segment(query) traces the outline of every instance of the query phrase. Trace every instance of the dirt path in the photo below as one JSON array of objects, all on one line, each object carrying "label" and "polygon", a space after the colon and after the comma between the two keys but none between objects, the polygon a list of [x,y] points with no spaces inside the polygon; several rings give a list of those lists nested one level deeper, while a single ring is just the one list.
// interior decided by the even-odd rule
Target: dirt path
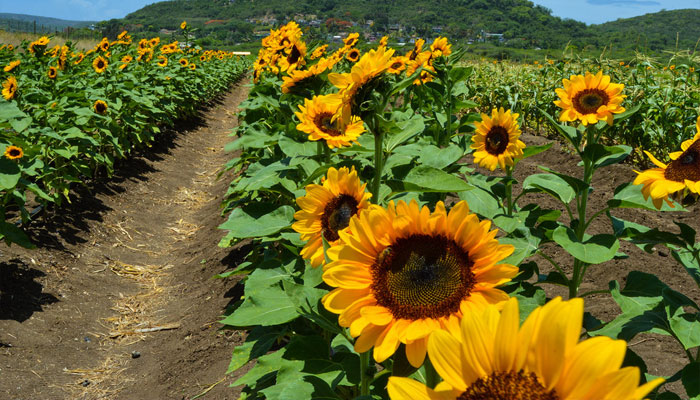
[{"label": "dirt path", "polygon": [[244,81],[203,111],[200,120],[183,124],[146,152],[124,163],[115,177],[88,190],[79,189],[71,205],[46,214],[32,229],[33,238],[41,247],[33,251],[2,246],[0,262],[0,399],[23,399],[105,398],[114,399],[188,399],[205,392],[204,399],[236,398],[237,394],[227,387],[234,377],[224,377],[233,346],[242,340],[238,332],[221,332],[217,321],[232,296],[226,292],[232,283],[210,279],[213,275],[229,268],[236,260],[235,252],[217,248],[222,233],[215,228],[222,222],[219,206],[231,177],[225,175],[217,181],[217,174],[231,155],[222,151],[236,122],[236,106],[248,96]]}]

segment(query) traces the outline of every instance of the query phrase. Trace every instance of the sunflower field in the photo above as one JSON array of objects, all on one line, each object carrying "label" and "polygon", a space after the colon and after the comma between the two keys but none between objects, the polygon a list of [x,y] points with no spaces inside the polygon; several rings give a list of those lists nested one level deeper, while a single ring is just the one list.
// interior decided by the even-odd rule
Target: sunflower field
[{"label": "sunflower field", "polygon": [[58,204],[70,200],[70,187],[103,172],[111,176],[116,161],[127,157],[135,149],[149,146],[164,127],[172,126],[180,119],[194,114],[198,107],[226,89],[244,73],[248,62],[228,52],[183,48],[176,42],[165,44],[158,38],[135,41],[125,30],[114,42],[105,38],[89,51],[79,52],[71,44],[52,47],[50,38],[45,36],[16,48],[10,45],[0,45],[0,81],[2,85],[0,104],[0,166],[0,239],[27,247],[33,246],[20,226],[30,220],[33,214],[49,203]]},{"label": "sunflower field", "polygon": [[[679,232],[666,232],[613,216],[615,209],[681,210],[700,193],[700,126],[697,75],[687,65],[672,72],[641,64],[631,69],[563,62],[517,69],[502,65],[470,65],[443,36],[429,44],[420,39],[405,55],[387,46],[386,38],[364,53],[357,47],[358,34],[350,34],[334,52],[327,44],[308,45],[293,21],[266,37],[253,68],[254,84],[239,116],[240,125],[229,148],[237,154],[226,167],[237,172],[223,204],[229,220],[219,227],[227,232],[220,246],[239,244],[245,261],[217,278],[244,275],[244,296],[229,309],[222,323],[231,329],[249,329],[245,343],[235,348],[228,372],[233,372],[255,359],[254,365],[232,385],[244,385],[242,398],[293,398],[488,399],[680,399],[665,386],[678,381],[691,399],[700,397],[700,305],[662,282],[664,278],[632,270],[622,289],[616,280],[606,292],[623,310],[609,322],[584,318],[585,294],[579,290],[589,268],[624,256],[619,243],[627,240],[649,252],[654,245],[667,247],[678,266],[688,272],[688,281],[700,288],[700,245],[692,227],[676,221]],[[512,176],[521,160],[548,150],[552,145],[526,146],[519,138],[525,124],[556,133],[580,164],[575,177],[547,167],[519,182]],[[668,336],[687,354],[684,367],[672,376],[654,377],[626,342],[647,331]],[[636,180],[620,184],[601,209],[591,209],[588,203],[593,176],[628,158],[641,143],[656,168],[638,172]],[[526,202],[528,193],[549,196],[561,206],[557,210]],[[568,265],[554,260],[538,250],[547,244],[568,255]],[[610,233],[592,233],[591,222],[608,217]],[[549,261],[553,270],[545,275],[530,257],[537,253]],[[567,295],[548,299],[544,287],[561,286]],[[663,87],[649,95],[645,91],[656,84]],[[671,138],[659,138],[660,131],[674,133]],[[669,152],[668,164],[656,159]]]}]

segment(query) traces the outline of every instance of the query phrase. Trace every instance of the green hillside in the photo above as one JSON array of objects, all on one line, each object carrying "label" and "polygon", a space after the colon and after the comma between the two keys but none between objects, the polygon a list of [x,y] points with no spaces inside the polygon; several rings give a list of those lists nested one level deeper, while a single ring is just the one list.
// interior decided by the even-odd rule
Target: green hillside
[{"label": "green hillside", "polygon": [[601,42],[606,40],[614,45],[632,48],[656,50],[675,49],[677,39],[679,49],[694,49],[700,38],[700,9],[682,9],[681,10],[663,11],[626,19],[622,19],[590,27],[597,32]]},{"label": "green hillside", "polygon": [[[513,47],[561,47],[572,38],[582,43],[589,37],[585,23],[553,17],[549,10],[526,0],[448,0],[437,1],[415,0],[394,0],[379,2],[372,0],[304,0],[292,2],[277,0],[174,0],[152,4],[128,15],[122,22],[153,31],[163,28],[175,30],[184,18],[193,26],[201,28],[203,33],[213,33],[217,38],[221,38],[219,32],[234,30],[240,39],[271,22],[284,22],[294,18],[307,21],[314,20],[321,22],[320,30],[330,32],[352,30],[365,30],[378,33],[393,32],[398,36],[416,35],[426,37],[442,34],[454,38],[478,40],[482,33],[499,33]],[[249,24],[246,20],[258,21]]]},{"label": "green hillside", "polygon": [[76,21],[22,14],[4,13],[0,13],[0,29],[11,31],[33,32],[35,22],[37,32],[49,32],[62,31],[67,27],[76,28],[86,27],[98,22],[96,21]]}]

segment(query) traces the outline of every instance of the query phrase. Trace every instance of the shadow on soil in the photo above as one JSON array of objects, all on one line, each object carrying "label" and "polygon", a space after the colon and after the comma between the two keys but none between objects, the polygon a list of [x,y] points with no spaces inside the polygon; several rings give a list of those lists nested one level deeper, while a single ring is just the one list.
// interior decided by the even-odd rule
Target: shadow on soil
[{"label": "shadow on soil", "polygon": [[[70,203],[65,202],[59,206],[50,204],[31,225],[25,228],[31,239],[38,247],[66,251],[66,244],[73,245],[86,242],[85,236],[90,230],[90,221],[102,222],[102,214],[111,210],[99,197],[124,193],[124,183],[130,181],[148,182],[148,174],[156,172],[152,164],[162,159],[176,148],[175,138],[187,131],[206,126],[206,121],[199,114],[186,119],[175,121],[172,127],[162,132],[150,147],[143,147],[134,151],[128,158],[115,162],[114,174],[109,176],[103,171],[98,171],[97,176],[73,187],[70,196]],[[217,103],[213,101],[201,110],[203,111]]]},{"label": "shadow on soil", "polygon": [[33,313],[43,311],[43,306],[49,304],[55,303],[59,301],[55,296],[47,293],[43,293],[43,286],[34,280],[45,275],[43,272],[29,266],[17,259],[14,259],[0,264],[0,320],[14,320],[19,322],[23,322],[31,317]]}]

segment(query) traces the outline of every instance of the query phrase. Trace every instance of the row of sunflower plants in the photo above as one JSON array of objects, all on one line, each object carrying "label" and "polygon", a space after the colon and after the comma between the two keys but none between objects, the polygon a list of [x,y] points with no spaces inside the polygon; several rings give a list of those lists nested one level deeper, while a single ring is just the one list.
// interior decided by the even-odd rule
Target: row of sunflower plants
[{"label": "row of sunflower plants", "polygon": [[227,88],[245,72],[246,62],[227,52],[188,48],[182,49],[177,42],[161,45],[159,38],[134,41],[125,30],[114,42],[105,38],[89,51],[79,52],[71,44],[51,47],[49,37],[42,37],[32,42],[25,41],[20,48],[0,45],[0,80],[2,84],[2,98],[0,102],[0,197],[0,239],[27,247],[34,246],[19,225],[28,223],[33,212],[50,203],[59,204],[70,199],[70,187],[105,171],[109,175],[113,172],[115,161],[127,157],[134,149],[149,146],[163,127],[172,126],[177,120],[194,114],[199,106]]},{"label": "row of sunflower plants", "polygon": [[[679,147],[682,141],[693,135],[692,129],[700,104],[700,70],[695,70],[699,59],[690,56],[674,55],[667,65],[662,65],[650,58],[640,54],[633,60],[619,62],[602,58],[593,60],[570,58],[526,65],[504,62],[491,63],[485,62],[469,63],[475,67],[475,73],[468,83],[470,99],[478,103],[485,110],[501,107],[509,107],[523,117],[524,125],[538,131],[549,126],[537,108],[542,108],[551,114],[556,114],[556,107],[553,102],[556,98],[555,90],[560,84],[561,77],[576,74],[585,66],[606,70],[613,80],[624,84],[629,98],[637,111],[633,116],[616,124],[615,137],[604,137],[605,144],[626,144],[636,149],[644,149],[657,152],[670,152]],[[638,162],[645,156],[638,150],[634,154]]]},{"label": "row of sunflower plants", "polygon": [[[663,382],[681,381],[689,397],[700,395],[697,380],[697,306],[691,299],[667,286],[657,277],[632,271],[623,290],[616,281],[606,289],[624,310],[611,322],[584,318],[584,297],[579,288],[588,268],[623,256],[618,241],[630,240],[646,249],[664,242],[691,275],[700,271],[695,232],[682,223],[680,236],[632,224],[611,215],[616,208],[684,209],[671,198],[673,193],[698,192],[699,134],[685,143],[670,164],[640,173],[636,181],[620,185],[602,210],[590,210],[588,203],[594,173],[625,159],[633,150],[627,145],[606,146],[600,142],[636,112],[624,109],[624,86],[601,73],[569,76],[555,92],[558,115],[537,111],[581,159],[581,175],[574,177],[546,168],[518,183],[513,177],[519,161],[547,150],[552,145],[526,146],[520,139],[520,114],[501,107],[486,114],[473,113],[480,105],[469,100],[474,67],[462,65],[462,51],[453,51],[446,38],[437,38],[429,46],[421,39],[403,56],[387,47],[386,40],[363,54],[357,47],[358,34],[350,34],[334,52],[327,44],[306,45],[301,30],[292,22],[266,36],[253,68],[254,83],[240,113],[236,139],[227,147],[237,155],[226,166],[236,173],[223,206],[228,216],[220,246],[237,246],[244,261],[217,278],[241,275],[242,296],[230,305],[222,322],[227,329],[248,329],[246,341],[234,349],[229,373],[253,363],[232,385],[243,386],[243,398],[294,398],[491,399],[679,399],[678,395],[664,390]],[[647,331],[673,336],[688,353],[688,365],[671,378],[648,375],[644,361],[625,346],[633,336]],[[557,210],[526,202],[529,193],[548,194],[562,204]],[[557,246],[571,256],[567,266],[541,251],[546,243]],[[592,221],[607,215],[611,222],[611,234],[589,234]],[[568,288],[568,299],[548,298],[544,288],[553,284]],[[540,274],[535,254],[551,261],[553,273]],[[496,177],[479,172],[498,168],[504,172]]]}]

